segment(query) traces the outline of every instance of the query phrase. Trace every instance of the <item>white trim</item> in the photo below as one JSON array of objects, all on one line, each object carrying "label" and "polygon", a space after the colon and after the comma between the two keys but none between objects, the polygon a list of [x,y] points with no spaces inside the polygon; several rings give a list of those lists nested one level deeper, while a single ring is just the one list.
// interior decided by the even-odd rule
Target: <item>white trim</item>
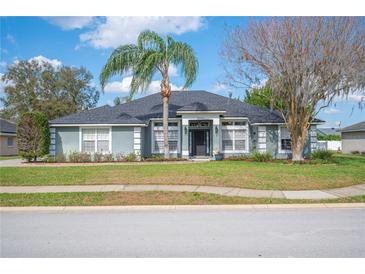
[{"label": "white trim", "polygon": [[[181,149],[181,120],[170,120],[169,118],[168,123],[173,122],[177,122],[177,126],[168,126],[168,130],[176,130],[176,128],[178,132],[177,145],[177,150],[173,151],[170,151],[169,149],[169,154],[176,154],[180,153]],[[163,130],[163,127],[159,126],[155,127],[154,124],[157,122],[161,123],[162,121],[163,123],[162,119],[158,120],[155,120],[151,121],[151,154],[160,154],[164,152],[162,151],[156,151],[155,146],[154,133],[154,129],[161,130],[159,131]]]},{"label": "white trim", "polygon": [[226,111],[176,111],[176,114],[222,114],[226,113]]},{"label": "white trim", "polygon": [[[286,125],[286,123],[268,123],[265,122],[261,123],[253,123],[250,125]],[[309,123],[312,125],[325,124],[325,122],[311,122],[313,123]]]},{"label": "white trim", "polygon": [[[223,126],[222,124],[225,120],[226,119],[221,119],[220,128],[220,147],[222,148],[222,152],[225,153],[249,153],[249,127],[247,122],[246,125],[235,125]],[[246,131],[245,148],[247,149],[243,150],[234,150],[236,149],[230,150],[223,150],[223,130],[244,130]],[[235,149],[235,134],[234,132],[232,138],[233,146]]]},{"label": "white trim", "polygon": [[5,133],[1,132],[0,135],[1,136],[16,136],[16,133]]},{"label": "white trim", "polygon": [[221,118],[224,120],[247,120],[248,122],[248,118],[246,117],[227,117],[225,116]]},{"label": "white trim", "polygon": [[361,132],[365,131],[365,129],[357,129],[355,130],[346,130],[344,131],[340,130],[340,133],[355,132]]},{"label": "white trim", "polygon": [[85,126],[87,127],[82,126],[84,127],[79,127],[79,152],[82,152],[82,129],[95,129],[95,148],[93,153],[97,153],[97,129],[109,129],[109,149],[108,153],[112,153],[112,127],[102,126],[93,127]]},{"label": "white trim", "polygon": [[97,127],[95,128],[102,127],[108,127],[117,126],[134,127],[147,127],[147,125],[145,124],[50,124],[50,127]]},{"label": "white trim", "polygon": [[[181,121],[183,119],[179,117],[174,117],[176,118],[168,118],[169,122]],[[162,118],[150,118],[149,121],[162,121]]]}]

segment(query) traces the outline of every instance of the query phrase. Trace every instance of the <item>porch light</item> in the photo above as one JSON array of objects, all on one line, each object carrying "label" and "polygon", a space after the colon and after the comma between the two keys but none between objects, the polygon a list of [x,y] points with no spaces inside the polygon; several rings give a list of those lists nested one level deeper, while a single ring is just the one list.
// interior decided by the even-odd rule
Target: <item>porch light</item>
[{"label": "porch light", "polygon": [[216,124],[215,129],[215,133],[218,134],[218,130],[219,132],[218,127]]}]

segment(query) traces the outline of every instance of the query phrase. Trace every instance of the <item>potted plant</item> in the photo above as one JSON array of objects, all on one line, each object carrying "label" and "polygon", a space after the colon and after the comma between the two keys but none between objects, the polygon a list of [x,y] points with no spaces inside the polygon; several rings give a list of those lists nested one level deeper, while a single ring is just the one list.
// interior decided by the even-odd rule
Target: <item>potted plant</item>
[{"label": "potted plant", "polygon": [[215,160],[222,160],[223,158],[223,154],[219,152],[221,151],[217,150],[214,150],[213,152],[213,156]]}]

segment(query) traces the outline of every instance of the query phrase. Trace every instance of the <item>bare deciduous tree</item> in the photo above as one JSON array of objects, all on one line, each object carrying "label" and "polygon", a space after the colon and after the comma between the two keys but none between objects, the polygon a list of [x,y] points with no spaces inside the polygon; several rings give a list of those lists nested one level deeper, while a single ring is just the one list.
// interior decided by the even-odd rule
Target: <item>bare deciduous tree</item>
[{"label": "bare deciduous tree", "polygon": [[228,82],[234,86],[242,86],[268,78],[267,83],[272,90],[274,97],[279,98],[283,103],[283,107],[280,111],[285,119],[288,130],[291,136],[293,160],[298,161],[303,160],[302,154],[309,126],[318,111],[332,103],[337,96],[346,96],[351,93],[356,92],[364,93],[365,83],[365,31],[363,18],[335,17],[288,17],[254,21],[250,23],[247,28],[241,27],[228,28],[221,52],[225,65]]}]

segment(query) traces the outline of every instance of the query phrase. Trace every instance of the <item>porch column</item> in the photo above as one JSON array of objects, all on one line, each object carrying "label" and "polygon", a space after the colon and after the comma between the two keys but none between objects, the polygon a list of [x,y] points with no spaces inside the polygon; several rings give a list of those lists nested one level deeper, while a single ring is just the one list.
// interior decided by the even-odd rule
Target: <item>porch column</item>
[{"label": "porch column", "polygon": [[188,136],[189,132],[189,120],[186,118],[182,118],[182,123],[181,136],[182,134],[181,142],[182,154],[182,158],[189,158]]},{"label": "porch column", "polygon": [[221,152],[220,143],[222,142],[220,141],[221,133],[220,118],[213,118],[212,138],[213,149],[212,154],[215,152]]}]

